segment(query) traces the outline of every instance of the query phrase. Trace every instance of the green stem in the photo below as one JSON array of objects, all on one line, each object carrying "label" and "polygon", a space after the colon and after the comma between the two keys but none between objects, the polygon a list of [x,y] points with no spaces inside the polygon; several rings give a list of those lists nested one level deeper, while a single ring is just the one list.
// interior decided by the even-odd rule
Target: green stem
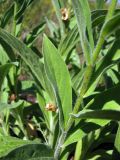
[{"label": "green stem", "polygon": [[26,138],[27,141],[29,138],[26,130],[24,126],[24,123],[21,117],[20,116],[20,115],[17,116],[18,120],[17,118],[19,125],[19,126],[21,130]]},{"label": "green stem", "polygon": [[29,139],[28,134],[24,125],[24,123],[23,112],[22,114],[18,108],[16,108],[12,111],[14,116],[14,117],[18,123],[19,128],[20,128],[24,135],[27,140]]},{"label": "green stem", "polygon": [[6,110],[6,115],[5,113],[6,117],[5,122],[6,127],[6,131],[9,136],[9,120],[10,112],[7,108]]},{"label": "green stem", "polygon": [[106,17],[106,22],[108,20],[113,16],[116,6],[118,0],[112,0],[110,5],[108,13]]},{"label": "green stem", "polygon": [[96,64],[96,61],[100,52],[105,40],[105,37],[102,36],[102,31],[101,29],[101,33],[99,38],[95,49],[93,53],[93,57],[92,60],[93,64]]},{"label": "green stem", "polygon": [[50,133],[49,137],[48,142],[51,147],[53,147],[53,133],[55,128],[54,123],[55,125],[54,120],[52,116],[50,119]]},{"label": "green stem", "polygon": [[113,15],[116,7],[117,1],[118,0],[112,0],[110,6],[106,17],[105,22],[101,30],[100,36],[97,43],[96,47],[93,53],[93,60],[92,58],[93,64],[95,64],[100,52],[105,40],[105,36],[103,36],[103,30],[104,26],[109,19],[112,18]]},{"label": "green stem", "polygon": [[40,124],[40,128],[39,128],[42,135],[44,139],[46,144],[48,145],[48,142],[46,137],[44,133],[41,128],[41,126]]},{"label": "green stem", "polygon": [[1,126],[2,126],[2,130],[5,136],[9,136],[9,135],[6,129],[6,125],[4,121]]},{"label": "green stem", "polygon": [[61,151],[61,147],[63,144],[65,140],[67,133],[68,132],[63,132],[60,137],[58,143],[57,147],[56,147],[54,155],[54,159],[57,160],[59,159],[59,156]]},{"label": "green stem", "polygon": [[17,24],[16,19],[17,7],[17,2],[14,2],[14,12],[13,25],[13,34],[15,37],[16,33],[16,22]]}]

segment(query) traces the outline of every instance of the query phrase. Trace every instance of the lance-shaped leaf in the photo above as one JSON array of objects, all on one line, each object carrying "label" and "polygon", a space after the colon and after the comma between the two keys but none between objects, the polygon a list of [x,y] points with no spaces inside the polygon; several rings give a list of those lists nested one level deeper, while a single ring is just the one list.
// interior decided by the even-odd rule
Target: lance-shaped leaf
[{"label": "lance-shaped leaf", "polygon": [[93,62],[96,62],[96,60],[101,50],[101,45],[104,43],[105,39],[106,38],[118,29],[120,25],[120,14],[118,14],[114,16],[109,20],[107,20],[104,24],[100,33],[99,40],[98,39],[97,45],[93,53]]},{"label": "lance-shaped leaf", "polygon": [[119,144],[120,140],[120,122],[119,124],[116,136],[114,145],[114,149],[112,157],[114,160],[116,160],[120,159],[120,142]]},{"label": "lance-shaped leaf", "polygon": [[87,92],[86,91],[86,96],[90,95],[95,89],[102,75],[109,69],[114,65],[118,64],[119,63],[120,53],[119,55],[120,51],[120,45],[119,47],[120,40],[118,40],[120,39],[116,40],[108,51],[106,55],[96,64],[96,70],[92,77],[90,84],[90,86]]},{"label": "lance-shaped leaf", "polygon": [[115,30],[119,28],[120,22],[120,14],[118,14],[116,15],[104,24],[104,26],[101,32],[101,36],[104,37],[108,36],[109,35],[115,31]]},{"label": "lance-shaped leaf", "polygon": [[14,5],[11,5],[10,7],[5,13],[1,19],[1,23],[0,25],[3,29],[9,21],[12,16],[13,16],[14,10]]},{"label": "lance-shaped leaf", "polygon": [[105,1],[103,0],[96,0],[96,5],[97,9],[102,9],[104,6]]},{"label": "lance-shaped leaf", "polygon": [[120,110],[112,110],[108,109],[110,110],[85,110],[81,111],[77,114],[71,114],[73,117],[83,119],[102,119],[111,120],[115,120],[119,121],[120,119]]},{"label": "lance-shaped leaf", "polygon": [[45,36],[44,35],[43,49],[45,65],[45,70],[49,80],[53,87],[55,92],[57,104],[59,108],[61,117],[61,120],[64,121],[64,127],[65,127],[67,122],[69,118],[69,114],[72,110],[72,92],[70,76],[66,66],[62,58],[58,52],[58,51],[49,39]]},{"label": "lance-shaped leaf", "polygon": [[[44,81],[42,70],[42,68],[43,64],[40,61],[39,55],[38,57],[30,48],[29,48],[23,43],[13,36],[7,32],[3,31],[5,30],[0,29],[0,35],[1,39],[5,41],[10,47],[14,48],[17,52],[17,54],[19,54],[26,64],[27,64],[35,78],[36,78],[36,82],[44,87],[45,86]],[[8,52],[7,54],[9,54]]]},{"label": "lance-shaped leaf", "polygon": [[0,160],[22,160],[20,159],[25,160],[37,160],[37,159],[41,160],[45,160],[49,159],[50,160],[54,160],[53,157],[53,152],[51,148],[50,147],[43,144],[27,144],[29,145],[25,145],[15,149],[12,151],[6,156],[2,158],[0,158]]},{"label": "lance-shaped leaf", "polygon": [[0,103],[0,112],[1,112],[5,109],[13,109],[18,107],[23,104],[23,101],[19,100],[18,102],[10,104]]},{"label": "lance-shaped leaf", "polygon": [[10,69],[13,65],[12,62],[11,64],[7,64],[0,66],[0,91],[2,86],[2,85],[5,77],[8,73]]},{"label": "lance-shaped leaf", "polygon": [[26,10],[29,6],[34,0],[26,0],[28,1],[24,0],[20,1],[22,0],[15,0],[16,2],[15,6],[16,4],[17,6],[17,12],[14,18],[15,18],[16,24],[16,35],[19,33],[21,26],[23,20],[24,14]]},{"label": "lance-shaped leaf", "polygon": [[43,22],[41,23],[34,28],[27,36],[25,40],[25,43],[28,44],[29,47],[32,46],[34,42],[37,38],[43,31],[45,27],[45,22]]},{"label": "lance-shaped leaf", "polygon": [[3,135],[0,135],[0,143],[2,147],[0,147],[0,157],[2,157],[8,154],[9,152],[18,147],[31,143],[30,141],[27,141],[12,137]]},{"label": "lance-shaped leaf", "polygon": [[87,156],[87,152],[93,143],[97,138],[98,135],[99,137],[100,132],[100,128],[99,130],[93,131],[88,134],[82,138],[80,137],[79,141],[77,143],[75,153],[75,160],[78,160],[87,159],[86,156]]},{"label": "lance-shaped leaf", "polygon": [[65,58],[63,59],[67,59],[68,55],[69,57],[69,52],[70,54],[72,50],[79,41],[79,35],[77,26],[75,26],[61,41],[59,45],[59,49],[58,47],[59,53]]},{"label": "lance-shaped leaf", "polygon": [[29,160],[39,158],[39,160],[42,160],[46,158],[47,159],[53,160],[53,153],[52,149],[48,146],[43,144],[38,144],[38,143],[26,140],[23,140],[16,138],[8,136],[0,136],[0,143],[2,147],[0,149],[0,158],[1,156],[0,160]]},{"label": "lance-shaped leaf", "polygon": [[[100,134],[100,132],[102,132],[105,128],[108,123],[109,125],[109,120],[103,120],[97,119],[99,120],[95,119],[88,119],[90,120],[82,121],[75,127],[75,128],[70,131],[66,140],[62,147],[64,148],[69,145],[74,143],[84,138],[93,132],[93,133]],[[108,130],[107,131],[108,133],[110,129],[110,132],[113,128],[112,129],[113,124],[111,122],[111,125],[110,125]],[[94,145],[93,148],[95,148]]]},{"label": "lance-shaped leaf", "polygon": [[62,17],[61,11],[60,8],[61,10],[60,1],[58,0],[52,0],[53,5],[55,9],[57,18],[60,26],[61,35],[64,36],[65,30],[65,26],[63,22],[61,17]]},{"label": "lance-shaped leaf", "polygon": [[92,30],[91,17],[91,11],[89,5],[88,0],[83,0],[85,1],[81,0],[80,1],[80,2],[82,6],[85,18],[86,22],[86,26],[89,38],[90,45],[93,51],[94,47],[94,43]]},{"label": "lance-shaped leaf", "polygon": [[99,16],[103,16],[104,14],[104,17],[107,13],[107,10],[99,9],[95,10],[93,10],[91,14],[92,21],[99,17]]},{"label": "lance-shaped leaf", "polygon": [[[70,130],[70,133],[65,142],[63,146],[64,147],[74,142],[76,142],[85,136],[86,134],[99,128],[101,128],[109,123],[111,119],[109,119],[111,118],[106,116],[110,116],[105,114],[102,116],[104,117],[96,117],[97,115],[93,118],[94,114],[92,116],[90,115],[89,116],[89,111],[91,111],[90,114],[92,114],[93,111],[94,110],[86,110],[87,111],[82,111],[79,113],[83,114],[88,113],[88,117],[87,118],[83,117],[80,119],[82,120],[82,118],[85,119],[86,119],[86,122],[80,121],[82,122],[76,126],[71,132]],[[108,93],[104,94],[106,93],[102,94],[100,95],[102,96],[96,96],[96,100],[95,98],[92,104],[90,101],[91,105],[88,107],[91,109],[91,108],[93,109],[97,109],[97,111],[105,111],[110,111],[107,109],[113,110],[111,111],[115,111],[119,110],[120,112],[120,105],[111,100],[112,96],[112,94],[111,93],[111,98],[109,93],[107,94]],[[109,91],[107,91],[113,93],[113,95],[115,95],[113,90]],[[97,112],[98,115],[100,113]],[[104,114],[103,113],[102,112],[100,114]],[[116,101],[118,101],[117,98]],[[102,98],[102,102],[101,100]],[[117,114],[116,116],[118,116]],[[114,97],[113,98],[114,100]],[[119,97],[118,98],[119,100]],[[111,102],[108,102],[109,101]],[[99,115],[100,116],[102,115]],[[90,116],[92,117],[89,117]]]},{"label": "lance-shaped leaf", "polygon": [[[90,63],[91,61],[91,55],[90,55],[92,50],[94,46],[92,34],[91,25],[91,19],[90,15],[91,15],[89,7],[88,2],[85,0],[85,2],[77,0],[76,1],[72,0],[72,2],[75,13],[77,20],[78,28],[80,36],[81,44],[85,57],[87,63]],[[87,29],[90,42],[89,44],[86,33],[86,29]]]},{"label": "lance-shaped leaf", "polygon": [[115,86],[105,91],[98,94],[90,101],[89,102],[85,107],[86,108],[94,110],[99,109],[114,109],[112,110],[116,109],[114,110],[119,109],[120,111],[120,94],[119,96],[120,89],[120,85],[115,85]]}]

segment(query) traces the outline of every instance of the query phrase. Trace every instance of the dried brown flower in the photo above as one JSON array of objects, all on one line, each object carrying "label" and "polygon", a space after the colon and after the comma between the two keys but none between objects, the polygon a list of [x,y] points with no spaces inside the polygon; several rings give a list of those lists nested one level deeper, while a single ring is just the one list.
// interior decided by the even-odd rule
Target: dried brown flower
[{"label": "dried brown flower", "polygon": [[61,11],[62,16],[62,20],[67,21],[69,18],[69,12],[67,8],[62,8]]},{"label": "dried brown flower", "polygon": [[55,105],[50,103],[48,103],[45,108],[48,112],[49,111],[56,112],[57,109]]}]

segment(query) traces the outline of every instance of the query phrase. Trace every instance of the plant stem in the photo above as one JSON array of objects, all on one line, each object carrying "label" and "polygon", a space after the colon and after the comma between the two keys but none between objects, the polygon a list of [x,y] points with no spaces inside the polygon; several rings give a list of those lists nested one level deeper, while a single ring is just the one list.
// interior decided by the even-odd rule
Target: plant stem
[{"label": "plant stem", "polygon": [[52,148],[53,146],[53,132],[55,128],[56,127],[52,124],[54,124],[54,120],[53,117],[50,117],[50,126],[49,130],[50,128],[50,133],[48,141],[48,143]]},{"label": "plant stem", "polygon": [[9,136],[9,120],[10,112],[7,108],[5,112],[6,112],[5,116],[6,114],[5,118],[6,116],[5,121],[6,131]]},{"label": "plant stem", "polygon": [[116,7],[117,1],[118,0],[112,0],[110,6],[106,17],[105,22],[101,30],[99,39],[98,40],[96,47],[93,53],[93,60],[92,58],[93,64],[95,64],[101,49],[104,43],[105,39],[105,36],[101,33],[103,33],[103,29],[107,21],[111,18],[112,18],[113,15]]},{"label": "plant stem", "polygon": [[15,37],[16,33],[16,19],[17,7],[17,2],[14,2],[14,12],[13,25],[13,34]]},{"label": "plant stem", "polygon": [[105,40],[105,37],[102,36],[102,32],[101,30],[100,36],[97,43],[96,47],[93,53],[93,59],[92,57],[93,64],[96,64],[96,61],[100,52]]},{"label": "plant stem", "polygon": [[41,128],[41,124],[39,128],[42,135],[44,139],[46,144],[48,145],[48,142],[46,137],[44,133]]},{"label": "plant stem", "polygon": [[63,132],[60,137],[56,148],[55,151],[54,155],[54,159],[57,160],[59,159],[59,156],[61,151],[61,147],[63,144],[67,135],[67,132]]},{"label": "plant stem", "polygon": [[108,20],[113,16],[116,6],[118,0],[112,0],[110,5],[108,13],[106,17],[106,22]]}]

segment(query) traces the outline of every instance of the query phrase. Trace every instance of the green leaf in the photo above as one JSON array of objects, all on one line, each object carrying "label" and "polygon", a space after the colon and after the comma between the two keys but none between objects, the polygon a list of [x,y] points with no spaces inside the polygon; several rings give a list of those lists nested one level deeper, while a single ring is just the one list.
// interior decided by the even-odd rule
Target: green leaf
[{"label": "green leaf", "polygon": [[100,33],[99,39],[97,43],[97,45],[93,53],[93,63],[95,63],[98,56],[101,50],[101,46],[102,46],[106,38],[118,29],[120,24],[120,14],[118,14],[114,16],[105,22]]},{"label": "green leaf", "polygon": [[[91,52],[93,49],[93,40],[91,26],[91,20],[90,15],[91,15],[88,3],[86,0],[84,2],[80,0],[81,1],[77,0],[76,1],[72,0],[72,4],[74,9],[77,20],[79,35],[80,33],[80,38],[82,49],[85,55],[85,59],[88,64],[92,63],[91,62]],[[86,34],[86,27],[88,32],[90,43],[88,41]]]},{"label": "green leaf", "polygon": [[80,160],[80,157],[82,153],[82,139],[80,139],[77,143],[75,153],[75,160]]},{"label": "green leaf", "polygon": [[14,16],[16,23],[16,31],[15,35],[19,35],[18,34],[20,30],[21,26],[24,16],[26,10],[29,6],[34,0],[30,0],[28,1],[24,0],[22,1],[16,0],[16,5],[15,3],[16,7],[16,14],[14,15],[15,17]]},{"label": "green leaf", "polygon": [[[95,95],[95,96],[90,102],[90,98],[88,103],[85,108],[91,109],[94,110],[98,110],[102,109],[103,111],[108,109],[111,110],[115,111],[120,110],[120,98],[119,94],[120,90],[120,85],[116,85],[116,86],[103,92],[99,94]],[[84,128],[85,126],[81,126],[83,125],[83,121],[77,128],[72,129],[71,133],[70,134],[66,140],[63,146],[63,147],[75,142],[86,135],[86,132],[83,131],[85,130]],[[96,129],[98,128],[92,128],[92,124],[89,124],[89,123],[93,123],[99,126],[95,126],[99,128],[99,127],[104,126],[108,123],[109,123],[110,117],[107,117],[107,116],[104,112],[105,116],[104,114],[105,117],[101,117],[105,119],[100,119],[100,117],[94,117],[89,117],[89,119],[87,119],[87,124],[86,127],[89,128],[91,128],[91,129],[91,131]],[[114,115],[114,121],[117,116],[119,119],[119,115]],[[84,111],[81,111],[81,113],[84,113]],[[98,118],[99,119],[94,119],[94,118]],[[109,120],[104,120],[107,119],[109,118]],[[101,112],[100,114],[102,114]],[[88,125],[88,127],[87,126]]]},{"label": "green leaf", "polygon": [[70,146],[65,147],[62,152],[60,156],[60,159],[63,160],[68,160],[69,159],[69,155],[74,152],[74,149],[76,145],[74,144],[72,144],[72,147]]},{"label": "green leaf", "polygon": [[99,36],[104,37],[108,36],[112,33],[117,29],[119,28],[120,22],[120,14],[118,14],[114,16],[104,24],[104,26],[101,32],[101,35]]},{"label": "green leaf", "polygon": [[[4,57],[5,56],[7,58],[6,60],[6,64],[8,61],[12,61],[12,62],[16,61],[16,56],[14,52],[10,46],[9,47],[9,43],[8,45],[4,40],[0,38],[0,42],[2,47],[3,47],[3,51],[5,52],[2,53]],[[2,61],[2,59],[0,60]],[[1,63],[2,63],[3,62],[1,62]]]},{"label": "green leaf", "polygon": [[1,112],[5,109],[13,109],[18,107],[23,104],[23,101],[19,100],[18,102],[10,104],[0,103],[0,112]]},{"label": "green leaf", "polygon": [[[14,48],[24,61],[27,64],[31,71],[34,76],[37,80],[36,82],[40,85],[42,85],[44,88],[44,80],[42,71],[41,66],[43,65],[41,61],[40,63],[40,59],[39,56],[38,56],[29,48],[23,43],[16,38],[14,37],[10,34],[9,33],[4,31],[5,30],[0,29],[0,36],[10,47]],[[9,54],[8,52],[7,54]]]},{"label": "green leaf", "polygon": [[0,46],[0,54],[1,52],[0,57],[0,64],[3,65],[7,63],[9,59],[6,53],[1,45]]},{"label": "green leaf", "polygon": [[[45,108],[46,102],[44,97],[42,96],[44,95],[37,94],[37,97],[40,108],[44,117],[46,123],[49,129],[50,125],[49,127],[50,123],[50,116],[51,112],[48,112]],[[52,115],[51,114],[51,116],[52,116]]]},{"label": "green leaf", "polygon": [[86,122],[84,122],[82,121],[75,126],[74,129],[73,129],[70,131],[69,132],[68,137],[67,137],[65,142],[62,147],[64,148],[65,147],[78,141],[81,139],[83,139],[88,134],[92,132],[96,132],[97,135],[103,126],[104,127],[109,121],[108,120],[103,122],[99,120],[99,121],[96,122],[96,119],[95,121],[91,120],[86,120]]},{"label": "green leaf", "polygon": [[3,135],[5,136],[0,135],[0,145],[1,143],[0,152],[0,157],[7,155],[9,152],[16,148],[20,146],[24,146],[23,145],[31,143],[30,141],[23,140],[16,138],[8,136]]},{"label": "green leaf", "polygon": [[111,109],[107,110],[94,110],[96,111],[89,110],[85,110],[81,111],[77,114],[71,114],[73,117],[83,119],[102,119],[111,120],[115,120],[119,121],[120,119],[120,111],[114,110],[109,110]]},{"label": "green leaf", "polygon": [[75,75],[72,80],[73,87],[76,91],[77,90],[80,88],[84,75],[85,69],[84,68],[82,69],[78,72],[79,73]]},{"label": "green leaf", "polygon": [[47,146],[43,144],[28,144],[17,148],[13,150],[4,157],[2,158],[0,158],[0,160],[30,160],[35,159],[35,160],[39,158],[39,160],[47,159],[54,160],[53,157],[53,153],[52,149]]},{"label": "green leaf", "polygon": [[107,72],[108,78],[109,76],[114,84],[118,84],[120,80],[120,76],[118,72],[114,69],[109,69]]},{"label": "green leaf", "polygon": [[40,158],[32,158],[28,160],[55,160],[53,158],[47,157],[41,157],[43,158],[39,157]]},{"label": "green leaf", "polygon": [[1,88],[5,77],[8,73],[11,67],[15,65],[12,64],[7,64],[0,66],[0,90],[1,92]]},{"label": "green leaf", "polygon": [[64,36],[65,32],[65,26],[63,22],[61,16],[62,18],[61,12],[60,8],[61,10],[60,6],[61,8],[59,1],[60,0],[52,0],[53,5],[55,9],[57,18],[60,26],[61,35]]},{"label": "green leaf", "polygon": [[91,16],[92,20],[94,20],[99,17],[101,16],[105,16],[106,15],[108,10],[104,9],[96,9],[98,10],[93,10],[91,14],[92,14],[92,18]]},{"label": "green leaf", "polygon": [[[82,120],[71,130],[70,130],[66,139],[65,142],[62,147],[64,148],[69,145],[79,141],[84,138],[85,138],[86,141],[87,139],[87,135],[88,137],[90,133],[91,136],[91,134],[95,135],[93,136],[96,140],[96,138],[99,138],[100,132],[103,136],[103,131],[105,130],[105,134],[112,131],[113,130],[112,126],[113,128],[113,124],[112,122],[110,126],[109,120],[104,120],[90,119],[88,120]],[[97,146],[95,146],[98,144],[94,143],[96,145],[91,145],[93,146],[91,148],[95,149]],[[107,130],[104,128],[106,128],[107,125]],[[99,146],[100,144],[97,145]],[[104,139],[105,141],[105,138]]]},{"label": "green leaf", "polygon": [[83,0],[85,1],[81,0],[80,1],[80,2],[82,6],[85,18],[86,22],[86,27],[88,32],[89,40],[92,51],[93,51],[94,47],[93,33],[92,31],[91,18],[91,10],[89,6],[88,0]]},{"label": "green leaf", "polygon": [[95,140],[99,134],[99,132],[95,131],[93,131],[91,132],[85,136],[85,137],[81,139],[80,137],[80,139],[77,143],[75,153],[75,160],[82,160],[87,159],[86,156],[87,156],[87,152],[90,147]]},{"label": "green leaf", "polygon": [[[92,21],[93,21],[101,16],[106,16],[106,15],[108,11],[107,9],[96,9],[98,10],[93,10],[91,14],[92,14]],[[116,9],[115,12],[115,14],[119,14],[120,13],[120,9]]]},{"label": "green leaf", "polygon": [[111,157],[112,150],[98,149],[99,150],[95,150],[92,154],[91,152],[90,155],[89,160],[111,160],[112,155]]},{"label": "green leaf", "polygon": [[50,20],[45,17],[45,18],[47,25],[48,28],[50,32],[50,36],[52,37],[57,36],[55,37],[59,37],[58,27],[56,23],[55,23],[51,20]]},{"label": "green leaf", "polygon": [[43,31],[45,27],[45,22],[43,22],[41,23],[34,28],[27,36],[25,42],[29,47],[32,46],[34,42],[37,38]]},{"label": "green leaf", "polygon": [[98,9],[102,9],[104,6],[105,1],[103,0],[96,0],[96,8]]},{"label": "green leaf", "polygon": [[44,37],[43,46],[44,60],[45,66],[45,70],[48,78],[54,89],[54,90],[56,97],[57,104],[59,108],[61,119],[61,121],[64,121],[64,127],[65,127],[69,118],[69,113],[71,113],[72,109],[72,90],[70,76],[66,66],[60,55],[55,47],[47,37],[46,36]]},{"label": "green leaf", "polygon": [[64,148],[69,145],[76,142],[81,138],[82,139],[86,134],[82,129],[81,130],[79,126],[79,129],[78,129],[69,135],[66,140],[62,147]]},{"label": "green leaf", "polygon": [[71,51],[75,46],[78,42],[79,40],[78,30],[77,26],[75,26],[61,41],[58,48],[59,53],[63,56],[64,59],[67,59],[68,56]]},{"label": "green leaf", "polygon": [[105,17],[105,15],[103,15],[98,17],[92,22],[92,26],[93,28],[98,26],[104,23]]},{"label": "green leaf", "polygon": [[[94,110],[99,109],[97,110],[102,109],[112,109],[114,110],[119,109],[120,111],[120,98],[119,94],[120,90],[120,85],[116,85],[116,86],[105,91],[98,94],[93,98],[92,98],[91,102],[89,99],[89,103],[84,107],[86,108]],[[102,102],[101,100],[102,98]]]},{"label": "green leaf", "polygon": [[120,159],[120,142],[119,144],[120,140],[120,121],[119,123],[118,130],[117,131],[115,140],[113,153],[112,158],[115,160],[116,160]]},{"label": "green leaf", "polygon": [[14,11],[14,5],[11,5],[10,7],[5,13],[2,17],[1,19],[1,23],[0,26],[3,28],[6,26],[10,19],[13,15]]},{"label": "green leaf", "polygon": [[119,39],[115,41],[112,46],[108,51],[106,55],[98,62],[96,66],[96,70],[93,74],[92,78],[91,79],[90,86],[85,96],[87,96],[91,94],[95,89],[102,75],[109,69],[114,65],[115,65],[120,62],[118,61],[120,57],[119,54],[120,50],[120,46],[119,45],[120,41]]}]

